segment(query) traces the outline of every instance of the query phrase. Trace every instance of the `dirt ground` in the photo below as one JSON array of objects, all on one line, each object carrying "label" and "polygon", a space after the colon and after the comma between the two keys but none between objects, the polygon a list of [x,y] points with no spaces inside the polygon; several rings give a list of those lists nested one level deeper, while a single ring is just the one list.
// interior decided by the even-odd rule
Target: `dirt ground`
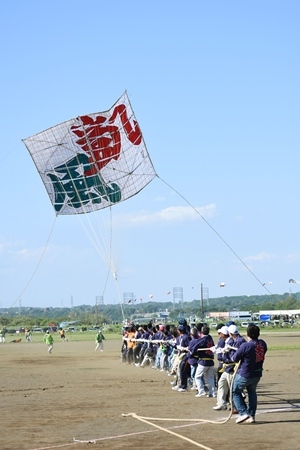
[{"label": "dirt ground", "polygon": [[[179,393],[171,389],[170,379],[165,372],[156,371],[148,367],[143,369],[130,365],[120,363],[121,341],[106,340],[105,351],[95,353],[93,340],[78,342],[60,342],[56,336],[53,352],[50,356],[44,343],[10,343],[0,344],[1,365],[0,372],[1,431],[0,436],[0,450],[85,449],[90,447],[96,449],[131,449],[135,447],[146,449],[170,449],[201,448],[209,450],[231,450],[238,447],[244,450],[271,449],[299,450],[300,446],[299,426],[300,416],[300,350],[270,350],[267,354],[264,373],[258,389],[258,410],[255,424],[235,424],[236,416],[232,416],[227,422],[222,424],[229,416],[229,411],[214,412],[215,398],[195,398],[195,392]],[[283,345],[300,344],[300,332],[262,335],[269,347]],[[134,413],[141,416],[179,419],[173,421],[161,421],[152,423],[195,442],[188,442],[175,435],[156,428],[133,417],[123,417],[124,413]],[[199,422],[182,422],[180,419],[199,419]],[[202,420],[211,421],[216,423],[200,422]]]}]

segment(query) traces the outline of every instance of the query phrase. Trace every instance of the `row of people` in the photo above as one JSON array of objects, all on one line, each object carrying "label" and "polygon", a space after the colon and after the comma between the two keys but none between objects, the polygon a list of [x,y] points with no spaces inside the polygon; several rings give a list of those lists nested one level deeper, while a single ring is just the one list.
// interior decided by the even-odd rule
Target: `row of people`
[{"label": "row of people", "polygon": [[[216,397],[218,403],[212,408],[217,411],[231,409],[233,413],[239,413],[236,423],[245,422],[254,423],[257,403],[256,387],[262,374],[263,361],[267,350],[266,343],[259,338],[260,330],[256,325],[250,324],[247,329],[247,340],[240,335],[237,326],[233,323],[220,326],[218,330],[219,339],[216,346],[207,325],[199,324],[191,329],[184,320],[175,327],[161,324],[154,327],[151,324],[137,328],[133,325],[124,331],[121,361],[140,367],[150,365],[154,369],[167,370],[169,375],[174,375],[175,379],[171,384],[174,391],[181,392],[188,392],[190,382],[191,390],[197,391],[195,397]],[[216,354],[218,362],[217,372],[215,371],[214,360]],[[245,391],[247,392],[249,405],[245,403]],[[232,400],[230,395],[233,379]],[[235,375],[238,362],[240,364]]]},{"label": "row of people", "polygon": [[[26,342],[32,342],[32,333],[30,329],[26,328],[25,329],[25,336]],[[3,327],[0,331],[0,343],[5,343],[6,341],[6,337],[5,339],[6,333],[6,329],[4,328]],[[13,342],[18,340],[13,340],[15,341],[10,341]]]}]

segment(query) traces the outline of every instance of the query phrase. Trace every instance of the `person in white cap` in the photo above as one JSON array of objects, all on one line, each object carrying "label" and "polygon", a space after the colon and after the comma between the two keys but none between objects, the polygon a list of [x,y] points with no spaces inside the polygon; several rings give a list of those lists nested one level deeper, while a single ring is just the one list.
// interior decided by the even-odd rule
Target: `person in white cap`
[{"label": "person in white cap", "polygon": [[[232,383],[234,372],[235,363],[232,361],[232,357],[238,347],[239,348],[246,340],[239,334],[237,326],[232,323],[228,328],[224,327],[223,332],[228,334],[223,336],[226,340],[226,344],[223,350],[222,356],[223,362],[223,373],[222,373],[218,383],[217,398],[217,405],[212,408],[215,410],[227,410],[229,395]],[[231,407],[233,412],[236,410],[232,404]],[[222,332],[222,329],[219,331]]]},{"label": "person in white cap", "polygon": [[217,374],[215,382],[216,382],[216,387],[218,386],[218,382],[223,372],[223,355],[220,350],[221,349],[225,347],[226,340],[229,336],[228,329],[228,327],[223,324],[219,324],[221,325],[217,327],[217,330],[219,338],[218,342],[216,346],[216,350],[218,363]]},{"label": "person in white cap", "polygon": [[104,351],[104,347],[103,342],[105,339],[105,338],[100,328],[95,338],[96,348],[95,346],[95,351],[97,351],[99,347],[100,349],[101,353],[102,352]]}]

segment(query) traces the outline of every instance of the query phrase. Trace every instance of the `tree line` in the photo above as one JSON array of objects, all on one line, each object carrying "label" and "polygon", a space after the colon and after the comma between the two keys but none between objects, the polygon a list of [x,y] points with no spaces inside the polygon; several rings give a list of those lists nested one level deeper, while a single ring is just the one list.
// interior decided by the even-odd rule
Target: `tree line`
[{"label": "tree line", "polygon": [[[159,312],[168,311],[170,320],[174,321],[179,317],[197,316],[198,317],[209,312],[226,312],[235,310],[257,312],[261,310],[294,309],[300,309],[300,302],[298,294],[286,293],[282,295],[238,296],[213,298],[202,302],[198,299],[188,302],[176,303],[175,305],[172,301],[166,302],[157,302],[151,301],[144,303],[142,302],[130,304],[123,303],[122,307],[126,319],[137,321],[139,317],[155,317]],[[81,324],[94,325],[105,323],[122,323],[123,318],[121,308],[119,304],[108,304],[104,305],[86,305],[74,306],[71,308],[63,307],[49,307],[45,308],[31,307],[0,308],[0,324],[3,326],[47,326],[50,322],[57,323],[64,321],[73,321],[78,320]]]}]

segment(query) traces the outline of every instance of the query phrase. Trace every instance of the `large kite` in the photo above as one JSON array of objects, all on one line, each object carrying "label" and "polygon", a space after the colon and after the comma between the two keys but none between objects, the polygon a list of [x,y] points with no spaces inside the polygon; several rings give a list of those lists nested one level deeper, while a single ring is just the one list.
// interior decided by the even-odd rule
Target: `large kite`
[{"label": "large kite", "polygon": [[87,213],[110,206],[127,199],[141,191],[156,175],[154,167],[148,154],[140,128],[135,117],[126,91],[115,104],[107,111],[77,117],[62,123],[23,140],[31,156],[42,179],[57,215],[80,213]]}]

